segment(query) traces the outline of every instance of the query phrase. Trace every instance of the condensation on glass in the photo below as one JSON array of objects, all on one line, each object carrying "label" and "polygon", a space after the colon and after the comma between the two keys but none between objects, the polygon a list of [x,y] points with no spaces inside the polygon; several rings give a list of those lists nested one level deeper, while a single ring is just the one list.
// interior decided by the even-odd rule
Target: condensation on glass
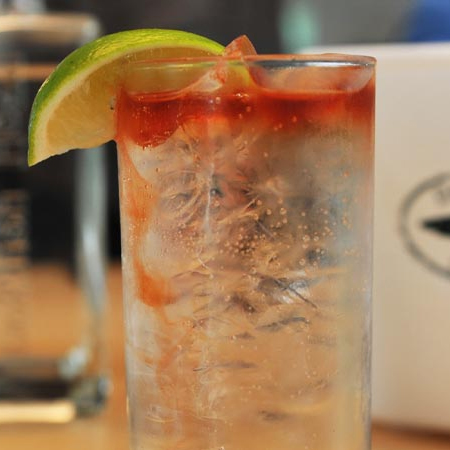
[{"label": "condensation on glass", "polygon": [[130,69],[129,80],[116,102],[127,356],[128,388],[132,449],[187,449],[365,450],[369,448],[369,387],[374,87],[374,61],[370,58],[332,55],[319,57],[284,56],[172,61],[140,64]]}]

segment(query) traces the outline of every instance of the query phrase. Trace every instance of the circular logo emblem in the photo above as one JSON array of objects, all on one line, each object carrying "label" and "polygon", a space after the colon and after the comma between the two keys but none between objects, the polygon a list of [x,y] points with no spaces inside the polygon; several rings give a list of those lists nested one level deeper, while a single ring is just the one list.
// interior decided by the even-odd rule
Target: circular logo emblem
[{"label": "circular logo emblem", "polygon": [[418,261],[436,274],[450,278],[450,174],[441,174],[421,183],[406,196],[400,208],[400,234],[410,254]]}]

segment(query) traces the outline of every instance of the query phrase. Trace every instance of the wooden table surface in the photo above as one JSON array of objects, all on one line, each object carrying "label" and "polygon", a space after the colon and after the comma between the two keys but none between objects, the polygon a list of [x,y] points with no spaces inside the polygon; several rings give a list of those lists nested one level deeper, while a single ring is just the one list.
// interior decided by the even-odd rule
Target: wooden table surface
[{"label": "wooden table surface", "polygon": [[[0,450],[128,450],[128,443],[125,406],[125,389],[124,382],[121,295],[121,286],[120,271],[118,267],[113,267],[110,272],[109,280],[110,306],[108,317],[108,341],[110,345],[111,375],[114,387],[107,405],[103,412],[94,417],[76,420],[70,423],[62,425],[0,425]],[[401,430],[374,424],[372,436],[372,450],[450,450],[450,435],[439,435],[409,430]]]}]

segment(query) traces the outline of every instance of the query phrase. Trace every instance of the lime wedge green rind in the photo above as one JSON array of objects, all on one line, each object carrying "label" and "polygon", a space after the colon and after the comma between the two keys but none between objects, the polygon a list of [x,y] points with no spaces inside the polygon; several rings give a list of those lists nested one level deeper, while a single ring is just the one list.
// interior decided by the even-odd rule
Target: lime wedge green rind
[{"label": "lime wedge green rind", "polygon": [[[142,51],[154,49],[156,56],[164,57],[164,49],[173,48],[183,53],[183,49],[190,51],[197,49],[205,55],[219,55],[225,50],[223,46],[204,37],[187,32],[175,30],[143,29],[126,31],[104,36],[83,46],[73,52],[62,61],[41,87],[36,97],[31,111],[29,127],[29,140],[28,163],[32,165],[54,154],[62,153],[73,147],[42,150],[45,134],[43,130],[59,102],[77,88],[97,70],[117,59],[121,59],[133,61],[133,57]],[[109,136],[109,140],[115,136]]]}]

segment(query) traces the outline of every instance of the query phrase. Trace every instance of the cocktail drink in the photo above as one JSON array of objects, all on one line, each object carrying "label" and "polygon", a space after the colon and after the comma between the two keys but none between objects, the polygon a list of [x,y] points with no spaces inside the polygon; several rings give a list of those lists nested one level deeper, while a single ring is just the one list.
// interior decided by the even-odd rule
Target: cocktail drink
[{"label": "cocktail drink", "polygon": [[111,34],[80,48],[62,62],[39,91],[31,113],[29,139],[30,165],[73,148],[93,147],[114,138],[118,145],[129,410],[133,450],[368,450],[369,402],[370,318],[373,134],[374,104],[374,59],[339,55],[307,56],[257,56],[251,43],[243,36],[225,47],[206,38],[177,30],[144,29]]},{"label": "cocktail drink", "polygon": [[129,404],[133,449],[234,450],[368,450],[370,282],[371,274],[372,176],[374,100],[374,62],[371,58],[327,55],[318,57],[265,56],[197,58],[144,62],[130,66],[127,80],[117,98],[116,110],[119,168]]}]

